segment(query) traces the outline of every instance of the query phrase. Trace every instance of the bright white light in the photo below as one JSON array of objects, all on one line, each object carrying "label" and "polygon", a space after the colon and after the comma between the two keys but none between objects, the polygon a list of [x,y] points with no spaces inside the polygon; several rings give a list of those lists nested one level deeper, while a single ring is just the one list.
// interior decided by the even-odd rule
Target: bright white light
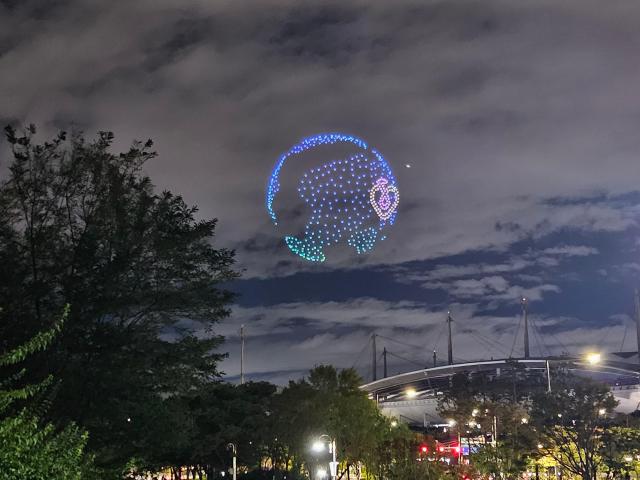
[{"label": "bright white light", "polygon": [[476,416],[478,415],[479,411],[478,409],[473,409],[471,415],[475,417]]},{"label": "bright white light", "polygon": [[449,419],[448,422],[447,422],[450,427],[452,427],[456,425],[456,421],[453,419]]},{"label": "bright white light", "polygon": [[223,477],[225,476],[225,472],[223,470],[221,473],[222,478]]},{"label": "bright white light", "polygon": [[407,389],[405,393],[408,398],[414,398],[417,396],[417,392],[415,389],[409,388],[411,389]]},{"label": "bright white light", "polygon": [[322,468],[319,468],[316,473],[316,477],[319,479],[323,479],[326,478],[327,474],[327,473],[326,469]]},{"label": "bright white light", "polygon": [[395,427],[393,428],[397,427],[398,423],[396,420],[393,420],[391,423],[391,427]]},{"label": "bright white light", "polygon": [[411,168],[411,164],[405,164],[406,169],[407,168]]},{"label": "bright white light", "polygon": [[324,451],[325,447],[324,443],[320,441],[315,441],[312,445],[312,450],[315,452],[320,453]]},{"label": "bright white light", "polygon": [[521,423],[523,424],[527,424],[528,423],[528,419],[524,417],[521,419]]},{"label": "bright white light", "polygon": [[606,414],[606,409],[604,408],[600,408],[598,412],[601,416]]},{"label": "bright white light", "polygon": [[596,352],[591,352],[586,355],[586,359],[589,364],[591,365],[595,365],[600,363],[602,358],[601,354]]},{"label": "bright white light", "polygon": [[538,449],[542,449],[543,447],[543,445],[539,443],[537,446]]}]

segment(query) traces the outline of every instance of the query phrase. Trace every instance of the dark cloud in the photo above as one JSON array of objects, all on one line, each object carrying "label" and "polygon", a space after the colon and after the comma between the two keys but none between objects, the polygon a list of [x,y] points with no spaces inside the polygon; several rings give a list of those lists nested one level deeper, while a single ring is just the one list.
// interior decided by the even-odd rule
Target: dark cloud
[{"label": "dark cloud", "polygon": [[[283,334],[274,357],[269,343],[253,339],[255,374],[280,378],[323,360],[346,366],[374,328],[433,344],[431,322],[440,322],[448,304],[461,305],[460,323],[482,324],[482,334],[508,345],[517,321],[517,296],[531,295],[546,335],[571,327],[571,345],[587,344],[596,335],[628,314],[628,293],[638,278],[637,259],[640,96],[640,64],[635,60],[640,43],[640,5],[631,0],[606,4],[593,0],[514,2],[505,0],[300,2],[291,0],[254,0],[246,2],[185,0],[13,2],[0,2],[0,115],[7,123],[36,122],[45,136],[57,129],[114,130],[120,149],[136,138],[154,138],[160,156],[146,167],[158,186],[179,192],[205,216],[220,218],[217,243],[236,248],[246,277],[241,308],[233,318],[230,333],[244,318],[259,326],[255,335]],[[264,208],[265,183],[279,155],[303,136],[326,131],[344,131],[363,137],[382,152],[395,169],[402,197],[398,222],[372,254],[359,257],[338,252],[324,266],[305,263],[290,254],[272,226]],[[463,346],[471,356],[487,355],[466,335]],[[580,298],[602,298],[597,289],[607,289],[607,301],[583,307]],[[232,355],[225,371],[236,374],[236,356]],[[305,213],[291,209],[285,214],[302,219]],[[0,158],[5,166],[8,151],[4,145]]]}]

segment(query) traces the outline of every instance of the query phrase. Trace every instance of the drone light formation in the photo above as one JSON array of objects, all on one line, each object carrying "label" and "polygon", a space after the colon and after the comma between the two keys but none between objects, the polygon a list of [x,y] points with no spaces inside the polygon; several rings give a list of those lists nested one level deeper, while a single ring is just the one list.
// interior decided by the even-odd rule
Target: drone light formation
[{"label": "drone light formation", "polygon": [[372,250],[377,241],[386,239],[381,230],[395,222],[399,200],[399,192],[391,168],[382,155],[359,138],[347,135],[334,133],[313,136],[303,140],[281,156],[272,173],[267,190],[266,202],[268,212],[274,224],[278,225],[277,215],[272,204],[281,188],[279,176],[287,159],[322,145],[330,145],[340,143],[351,143],[357,147],[358,152],[341,159],[328,161],[312,168],[303,174],[298,184],[297,192],[308,208],[309,214],[302,239],[290,234],[284,237],[286,244],[293,253],[309,261],[321,262],[326,259],[325,248],[343,240],[359,254]]}]

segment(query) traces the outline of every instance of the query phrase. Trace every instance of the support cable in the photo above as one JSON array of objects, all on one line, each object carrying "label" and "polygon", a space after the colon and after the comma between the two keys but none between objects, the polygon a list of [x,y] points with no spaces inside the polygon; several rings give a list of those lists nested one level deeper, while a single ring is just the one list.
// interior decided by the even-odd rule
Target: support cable
[{"label": "support cable", "polygon": [[413,364],[420,367],[420,368],[424,369],[425,365],[412,360],[406,358],[400,355],[394,353],[388,350],[387,349],[387,354],[395,357],[406,362]]},{"label": "support cable", "polygon": [[625,328],[622,341],[620,347],[620,352],[625,351],[623,350],[628,330],[629,324],[628,322],[625,322]]},{"label": "support cable", "polygon": [[513,341],[510,353],[509,354],[509,358],[512,358],[513,353],[517,341],[520,328],[523,320],[523,316],[520,316],[516,331],[514,335]]},{"label": "support cable", "polygon": [[401,345],[421,350],[421,351],[424,350],[424,346],[420,346],[404,342],[394,339],[393,338],[378,334],[377,337],[385,339],[394,342]]},{"label": "support cable", "polygon": [[433,350],[437,350],[437,346],[443,334],[446,327],[446,323],[442,323],[440,330],[433,347]]},{"label": "support cable", "polygon": [[364,352],[368,349],[371,342],[371,341],[372,340],[368,339],[364,346],[357,356],[356,360],[352,366],[353,370],[354,369],[358,366]]},{"label": "support cable", "polygon": [[545,356],[545,350],[548,357],[550,352],[545,343],[542,337],[541,330],[538,325],[534,317],[531,317],[531,322],[533,329],[533,333],[540,352],[540,356]]}]

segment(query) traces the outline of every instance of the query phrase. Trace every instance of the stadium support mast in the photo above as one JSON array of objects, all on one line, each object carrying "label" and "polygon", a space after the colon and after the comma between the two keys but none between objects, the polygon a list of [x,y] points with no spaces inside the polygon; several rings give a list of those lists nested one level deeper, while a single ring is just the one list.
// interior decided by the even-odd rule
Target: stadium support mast
[{"label": "stadium support mast", "polygon": [[388,374],[387,365],[387,352],[386,345],[383,349],[383,378],[387,378]]},{"label": "stadium support mast", "polygon": [[448,363],[449,365],[453,365],[453,356],[452,335],[451,324],[453,320],[451,316],[450,312],[447,312],[448,335]]},{"label": "stadium support mast", "polygon": [[240,369],[240,385],[244,384],[244,358],[245,352],[244,354],[245,346],[245,340],[244,325],[241,325],[240,331],[241,347]]},{"label": "stadium support mast", "polygon": [[528,323],[528,309],[527,311],[528,303],[527,298],[523,297],[521,302],[524,322],[524,358],[529,360],[530,356],[529,334]]},{"label": "stadium support mast", "polygon": [[638,357],[639,362],[640,360],[640,295],[638,290],[636,287],[635,292],[635,313],[636,327],[637,341]]},{"label": "stadium support mast", "polygon": [[377,380],[377,358],[376,339],[376,335],[374,332],[372,335],[372,380],[375,381]]}]

